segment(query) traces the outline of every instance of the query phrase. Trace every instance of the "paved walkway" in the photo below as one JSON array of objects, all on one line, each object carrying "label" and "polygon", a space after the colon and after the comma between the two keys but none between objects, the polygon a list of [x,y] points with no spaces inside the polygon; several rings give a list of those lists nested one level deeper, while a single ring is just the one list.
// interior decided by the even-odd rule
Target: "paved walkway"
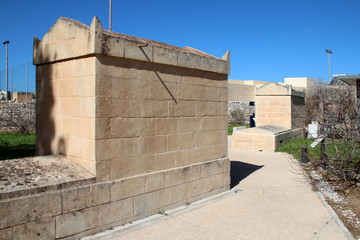
[{"label": "paved walkway", "polygon": [[160,221],[148,220],[134,228],[130,228],[126,230],[112,232],[92,239],[109,239],[116,240],[135,239],[139,240],[160,239],[242,239],[275,239],[328,240],[350,239],[332,217],[327,208],[313,190],[297,166],[285,154],[277,153],[239,150],[229,149],[229,156],[232,162],[232,190],[241,189],[238,193],[230,193],[222,198],[181,213],[162,216]]}]

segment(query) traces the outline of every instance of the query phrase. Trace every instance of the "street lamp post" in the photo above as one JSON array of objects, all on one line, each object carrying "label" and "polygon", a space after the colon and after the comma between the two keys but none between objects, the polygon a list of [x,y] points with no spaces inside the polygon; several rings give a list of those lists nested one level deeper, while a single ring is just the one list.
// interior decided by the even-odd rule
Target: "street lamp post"
[{"label": "street lamp post", "polygon": [[6,41],[2,43],[6,46],[6,100],[9,100],[8,87],[8,47],[9,41]]},{"label": "street lamp post", "polygon": [[109,3],[109,31],[112,31],[112,0],[110,0]]},{"label": "street lamp post", "polygon": [[330,54],[334,53],[330,50],[328,49],[326,49],[324,50],[328,53],[328,57],[329,71],[329,85],[331,80],[330,65]]}]

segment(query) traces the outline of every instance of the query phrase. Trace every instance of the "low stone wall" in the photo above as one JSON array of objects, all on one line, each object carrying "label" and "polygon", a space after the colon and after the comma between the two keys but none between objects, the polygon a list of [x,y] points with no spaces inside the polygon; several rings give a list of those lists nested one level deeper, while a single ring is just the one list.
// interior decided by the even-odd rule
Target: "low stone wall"
[{"label": "low stone wall", "polygon": [[299,128],[300,129],[296,129],[288,130],[284,129],[283,131],[275,133],[274,132],[270,132],[261,128],[257,127],[255,128],[251,128],[237,131],[233,133],[232,138],[232,148],[247,149],[269,151],[276,151],[277,148],[286,142],[298,138],[303,137],[303,129]]},{"label": "low stone wall", "polygon": [[98,183],[90,179],[86,181],[78,179],[51,187],[42,186],[38,188],[24,188],[23,195],[18,193],[17,197],[9,198],[9,195],[4,193],[0,194],[4,200],[0,200],[0,239],[76,239],[102,231],[154,214],[222,192],[227,190],[230,183],[230,165],[227,157],[219,160],[209,161],[147,174],[139,175],[132,177]]},{"label": "low stone wall", "polygon": [[35,130],[36,103],[35,99],[24,103],[16,103],[8,101],[0,101],[0,131],[8,131],[29,132]]}]

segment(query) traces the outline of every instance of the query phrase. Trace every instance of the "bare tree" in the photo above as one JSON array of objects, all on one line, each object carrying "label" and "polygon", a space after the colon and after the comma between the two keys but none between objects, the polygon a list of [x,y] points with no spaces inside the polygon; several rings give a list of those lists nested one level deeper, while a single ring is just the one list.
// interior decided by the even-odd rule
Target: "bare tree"
[{"label": "bare tree", "polygon": [[326,169],[328,175],[334,178],[348,183],[355,184],[360,181],[360,135],[359,131],[360,118],[357,112],[356,93],[355,87],[347,85],[343,85],[329,86],[320,82],[311,89],[310,89],[306,99],[306,111],[305,118],[307,122],[316,121],[320,127],[320,133],[324,138],[321,148],[321,157],[318,159],[312,159],[315,165]]}]

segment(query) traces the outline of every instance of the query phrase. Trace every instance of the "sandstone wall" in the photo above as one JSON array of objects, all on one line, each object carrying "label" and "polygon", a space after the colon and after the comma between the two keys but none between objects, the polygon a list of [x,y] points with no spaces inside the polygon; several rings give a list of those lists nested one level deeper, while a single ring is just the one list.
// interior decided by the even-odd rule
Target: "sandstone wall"
[{"label": "sandstone wall", "polygon": [[67,61],[37,65],[36,70],[37,106],[36,126],[37,152],[38,155],[63,154],[79,164],[91,173],[95,174],[95,90],[95,57],[89,57],[85,58],[75,59]]},{"label": "sandstone wall", "polygon": [[291,86],[285,86],[275,83],[269,83],[261,87],[257,88],[256,93],[256,126],[269,125],[275,125],[289,129],[298,128],[303,127],[303,120],[300,116],[302,115],[303,110],[305,106],[304,93],[298,92],[293,90]]},{"label": "sandstone wall", "polygon": [[75,239],[92,234],[212,195],[228,190],[230,185],[230,164],[227,154],[227,76],[229,72],[229,52],[221,59],[191,48],[181,48],[157,42],[103,30],[100,21],[95,16],[90,27],[70,19],[60,18],[41,41],[34,39],[34,62],[37,66],[37,149],[38,155],[61,154],[90,173],[92,182],[79,180],[71,184],[67,182],[60,184],[29,188],[16,194],[0,192],[0,239]]},{"label": "sandstone wall", "polygon": [[96,140],[97,178],[102,179],[116,179],[178,167],[219,158],[227,157],[227,76],[215,73],[206,73],[196,70],[175,67],[103,56],[98,56],[97,61],[96,102]]},{"label": "sandstone wall", "polygon": [[291,110],[291,96],[256,96],[256,126],[269,125],[275,125],[290,129],[292,125]]}]

